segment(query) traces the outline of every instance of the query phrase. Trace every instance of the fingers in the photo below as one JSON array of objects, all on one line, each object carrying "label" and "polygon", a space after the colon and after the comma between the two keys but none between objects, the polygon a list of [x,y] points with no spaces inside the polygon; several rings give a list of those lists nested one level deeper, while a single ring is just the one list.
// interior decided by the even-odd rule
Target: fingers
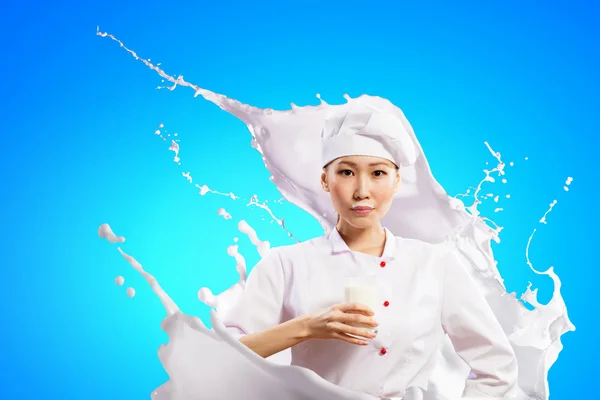
[{"label": "fingers", "polygon": [[340,304],[333,307],[343,312],[357,312],[370,316],[374,315],[374,313],[372,309],[371,309],[367,306],[363,304],[357,303],[348,303],[344,304]]},{"label": "fingers", "polygon": [[365,346],[369,344],[370,343],[366,340],[357,338],[349,336],[345,334],[341,334],[334,331],[332,337],[349,343]]},{"label": "fingers", "polygon": [[372,317],[374,313],[370,312],[368,307],[359,305],[361,307],[365,310],[358,310],[354,312],[350,311],[342,311],[345,309],[351,310],[357,305],[353,304],[349,304],[347,305],[342,305],[334,306],[331,315],[330,313],[331,320],[342,322],[346,324],[362,324],[367,325],[372,327],[376,327],[379,325]]},{"label": "fingers", "polygon": [[361,324],[370,326],[375,328],[379,325],[372,317],[368,317],[361,314],[355,314],[342,313],[334,316],[337,320],[346,324]]},{"label": "fingers", "polygon": [[370,330],[363,328],[359,328],[344,324],[344,323],[334,321],[327,323],[327,328],[334,333],[343,334],[349,334],[362,337],[363,338],[368,338],[372,339],[376,337],[376,334]]}]

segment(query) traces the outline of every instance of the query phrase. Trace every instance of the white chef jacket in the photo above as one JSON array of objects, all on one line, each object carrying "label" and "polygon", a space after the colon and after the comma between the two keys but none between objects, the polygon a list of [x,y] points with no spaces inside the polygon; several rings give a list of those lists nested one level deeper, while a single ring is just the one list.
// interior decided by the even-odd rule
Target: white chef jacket
[{"label": "white chef jacket", "polygon": [[338,340],[310,339],[291,348],[291,364],[307,368],[334,384],[381,398],[401,398],[408,387],[417,386],[425,390],[434,365],[434,356],[444,334],[448,334],[457,353],[470,367],[476,378],[467,380],[463,398],[491,399],[502,398],[517,381],[517,365],[514,353],[500,325],[473,280],[459,263],[453,250],[447,246],[396,237],[387,228],[385,247],[381,257],[351,251],[335,228],[330,234],[297,244],[275,248],[251,270],[239,302],[223,318],[222,323],[237,336],[259,332],[298,316],[344,302],[344,286],[347,276],[358,277],[374,274],[380,298],[379,305],[374,311],[379,324],[377,337],[365,347]]}]

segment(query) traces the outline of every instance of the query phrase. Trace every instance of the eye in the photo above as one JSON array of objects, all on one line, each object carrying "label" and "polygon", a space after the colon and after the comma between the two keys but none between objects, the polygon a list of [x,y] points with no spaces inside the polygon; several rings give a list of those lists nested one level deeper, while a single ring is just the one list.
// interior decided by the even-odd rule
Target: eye
[{"label": "eye", "polygon": [[379,177],[386,175],[388,174],[384,171],[382,170],[378,170],[373,172],[374,176]]},{"label": "eye", "polygon": [[347,169],[343,169],[345,170],[340,170],[338,173],[345,176],[350,176],[352,175],[352,171]]}]

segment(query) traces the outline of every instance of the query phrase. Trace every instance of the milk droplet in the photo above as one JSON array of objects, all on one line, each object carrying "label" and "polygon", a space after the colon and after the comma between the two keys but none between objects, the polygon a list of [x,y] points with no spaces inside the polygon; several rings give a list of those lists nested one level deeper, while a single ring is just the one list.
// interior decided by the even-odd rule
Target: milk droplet
[{"label": "milk droplet", "polygon": [[210,191],[210,190],[207,185],[203,185],[200,187],[200,191],[199,194],[203,196]]},{"label": "milk droplet", "polygon": [[509,164],[511,167],[514,166],[514,162],[511,161]]},{"label": "milk droplet", "polygon": [[[180,161],[180,157],[179,159],[178,155],[180,148],[178,143],[174,140],[172,140],[171,147],[170,145],[169,150],[173,151],[175,154],[174,158],[174,162],[178,162]],[[190,181],[191,183],[191,179],[190,177]]]},{"label": "milk droplet", "polygon": [[223,208],[219,208],[217,211],[218,215],[222,216],[225,220],[228,220],[232,218],[230,214]]},{"label": "milk droplet", "polygon": [[125,238],[122,236],[116,236],[109,225],[105,223],[105,224],[100,225],[98,229],[98,235],[102,238],[106,238],[109,242],[114,243],[120,242],[121,243],[125,241]]},{"label": "milk droplet", "polygon": [[503,184],[507,183],[507,179],[502,179],[502,183],[505,183]]},{"label": "milk droplet", "polygon": [[125,281],[123,276],[119,276],[115,278],[115,282],[118,286],[122,286],[124,284],[124,280]]},{"label": "milk droplet", "polygon": [[132,298],[135,296],[135,292],[136,293],[134,288],[132,287],[128,287],[130,288],[127,288],[126,292],[129,297]]},{"label": "milk droplet", "polygon": [[572,177],[568,177],[565,183],[566,187],[565,185],[563,188],[565,191],[569,191],[569,187],[568,186],[572,183],[573,179]]}]

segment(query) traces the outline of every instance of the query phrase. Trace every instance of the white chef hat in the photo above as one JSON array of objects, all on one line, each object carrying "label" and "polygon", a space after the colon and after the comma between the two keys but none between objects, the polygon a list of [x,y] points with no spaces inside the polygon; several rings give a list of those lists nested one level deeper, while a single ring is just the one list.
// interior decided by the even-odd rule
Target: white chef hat
[{"label": "white chef hat", "polygon": [[321,150],[322,166],[325,166],[339,157],[357,155],[380,157],[391,161],[399,167],[412,165],[416,161],[417,152],[409,134],[400,120],[390,112],[382,111],[365,104],[357,103],[349,109],[337,109],[335,113],[326,119],[321,135],[322,146]]}]

